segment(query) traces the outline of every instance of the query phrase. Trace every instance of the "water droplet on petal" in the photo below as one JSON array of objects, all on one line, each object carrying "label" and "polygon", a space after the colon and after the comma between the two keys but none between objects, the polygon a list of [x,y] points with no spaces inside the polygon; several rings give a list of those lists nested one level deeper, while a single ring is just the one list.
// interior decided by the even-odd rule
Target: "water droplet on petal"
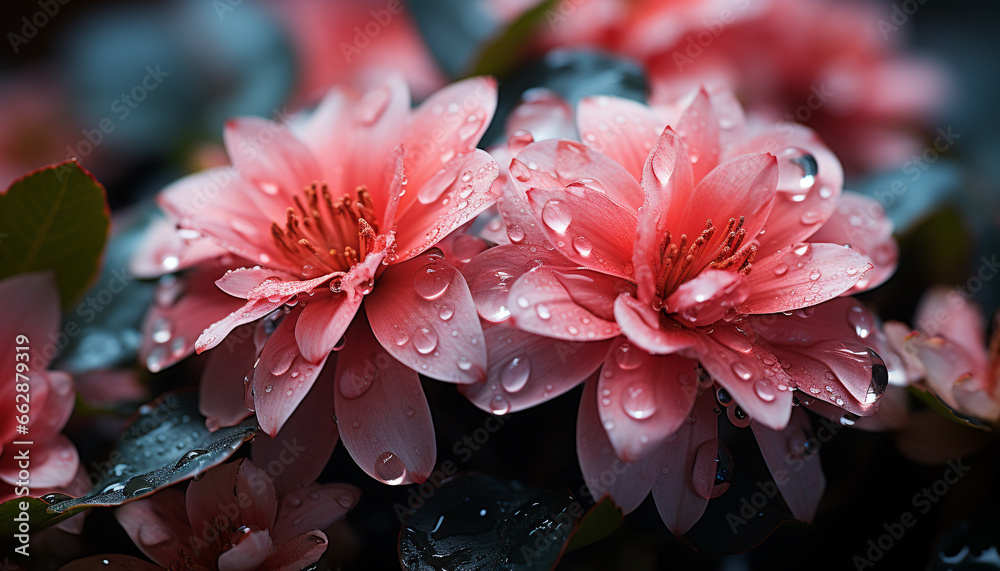
[{"label": "water droplet on petal", "polygon": [[637,368],[641,365],[643,359],[642,350],[633,346],[629,343],[622,343],[618,348],[615,353],[616,362],[621,369],[626,370],[633,370]]},{"label": "water droplet on petal", "polygon": [[538,303],[535,308],[538,317],[544,320],[547,320],[551,318],[551,312],[547,305],[542,303]]},{"label": "water droplet on petal", "polygon": [[364,394],[371,386],[377,375],[377,369],[369,362],[365,363],[356,363],[347,368],[341,375],[340,382],[340,390],[344,397],[349,398],[357,398]]},{"label": "water droplet on petal", "polygon": [[569,225],[572,221],[572,217],[561,200],[549,200],[543,207],[541,215],[542,222],[553,231],[560,235],[564,234]]},{"label": "water droplet on petal", "polygon": [[880,355],[870,348],[868,348],[868,353],[871,360],[872,379],[865,398],[865,404],[869,405],[875,402],[884,392],[888,385],[888,380],[889,376],[887,367]]},{"label": "water droplet on petal", "polygon": [[425,355],[430,353],[436,348],[438,341],[437,333],[433,330],[427,327],[418,327],[413,334],[413,344],[418,353]]},{"label": "water droplet on petal", "polygon": [[406,468],[402,461],[397,456],[390,452],[384,452],[375,461],[374,471],[377,478],[386,483],[392,485],[400,484],[404,479],[406,475]]},{"label": "water droplet on petal", "polygon": [[452,306],[448,304],[443,304],[439,309],[439,318],[444,321],[448,321],[452,318],[454,314],[454,310]]},{"label": "water droplet on petal", "polygon": [[446,291],[454,277],[455,272],[451,267],[436,261],[425,265],[416,271],[413,278],[413,286],[418,295],[428,300],[432,300],[438,298]]},{"label": "water droplet on petal", "polygon": [[530,376],[530,361],[525,357],[515,357],[507,363],[501,373],[501,384],[506,391],[513,393],[521,390],[526,384]]},{"label": "water droplet on petal", "polygon": [[860,339],[865,339],[869,336],[873,326],[872,319],[867,310],[860,306],[852,306],[847,313],[847,320],[849,325],[854,328],[855,333]]},{"label": "water droplet on petal", "polygon": [[735,361],[731,366],[732,372],[744,381],[749,381],[754,377],[752,369],[747,364],[742,361]]},{"label": "water droplet on petal", "polygon": [[759,379],[755,384],[754,388],[757,395],[760,399],[766,402],[771,402],[775,400],[776,396],[774,389],[770,382],[765,379]]},{"label": "water droplet on petal", "polygon": [[593,249],[593,247],[589,239],[583,236],[577,236],[572,243],[574,249],[580,256],[586,257],[590,255]]},{"label": "water droplet on petal", "polygon": [[652,416],[656,411],[656,402],[652,391],[650,388],[639,385],[632,385],[626,389],[622,396],[622,407],[626,414],[633,419],[640,420]]},{"label": "water droplet on petal", "polygon": [[510,404],[504,396],[497,394],[490,401],[490,409],[493,414],[498,415],[503,415],[510,411]]}]

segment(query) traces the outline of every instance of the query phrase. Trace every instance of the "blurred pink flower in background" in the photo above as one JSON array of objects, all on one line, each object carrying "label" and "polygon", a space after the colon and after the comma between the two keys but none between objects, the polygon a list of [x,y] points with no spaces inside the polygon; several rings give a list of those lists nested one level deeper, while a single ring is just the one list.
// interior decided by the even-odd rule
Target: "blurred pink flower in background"
[{"label": "blurred pink flower in background", "polygon": [[[327,549],[328,541],[323,530],[345,515],[357,502],[361,491],[347,484],[313,484],[288,493],[276,491],[276,484],[270,475],[246,459],[212,468],[182,491],[176,487],[165,489],[150,497],[125,504],[116,510],[116,518],[143,553],[163,568],[206,569],[302,569],[316,563]],[[127,562],[117,556],[106,556],[106,560]]]},{"label": "blurred pink flower in background", "polygon": [[372,84],[390,73],[403,73],[415,96],[421,99],[447,83],[444,75],[436,66],[402,0],[353,0],[349,2],[332,2],[324,0],[293,0],[270,3],[276,15],[286,26],[298,59],[298,85],[293,99],[299,102],[315,102],[322,98],[329,89],[339,84]]},{"label": "blurred pink flower in background", "polygon": [[[0,303],[2,307],[4,338],[13,345],[0,356],[0,362],[11,378],[0,387],[0,400],[5,408],[0,427],[0,502],[14,497],[16,487],[30,486],[31,491],[65,487],[71,484],[77,474],[79,459],[76,447],[62,432],[73,410],[76,393],[70,375],[64,372],[45,370],[55,353],[54,338],[59,331],[61,308],[54,277],[51,273],[30,273],[16,275],[0,281]],[[30,484],[20,481],[19,473],[25,466],[19,466],[18,453],[28,448],[30,456]],[[28,416],[27,433],[17,431],[21,415]],[[27,447],[13,444],[27,439],[32,444]],[[24,352],[14,347],[28,347]]]},{"label": "blurred pink flower in background", "polygon": [[[435,446],[430,415],[417,373],[449,382],[470,383],[485,377],[487,353],[471,296],[460,272],[431,247],[496,201],[491,187],[499,169],[490,155],[474,147],[491,121],[496,102],[496,85],[491,79],[470,79],[441,90],[411,111],[408,89],[396,75],[385,84],[362,95],[343,89],[334,89],[296,131],[259,118],[230,121],[224,137],[234,167],[215,168],[183,179],[162,192],[160,203],[180,229],[175,233],[165,226],[155,229],[134,265],[142,276],[191,268],[182,278],[162,284],[156,305],[147,318],[143,356],[149,368],[156,371],[190,354],[196,343],[199,353],[222,343],[233,329],[284,308],[285,316],[266,337],[247,389],[247,405],[255,409],[263,431],[274,437],[305,396],[324,367],[336,371],[336,409],[346,447],[365,471],[392,484],[423,480],[434,466]],[[220,397],[233,394],[233,387],[220,387],[201,405],[209,417],[232,419],[232,406]],[[333,362],[326,361],[344,339],[349,350]]]},{"label": "blurred pink flower in background", "polygon": [[[485,327],[490,364],[486,381],[460,388],[478,406],[498,414],[523,409],[563,393],[600,370],[587,394],[601,395],[596,417],[581,411],[577,448],[588,483],[608,468],[607,450],[626,463],[645,461],[664,450],[690,465],[710,447],[711,457],[700,458],[694,486],[714,475],[718,447],[714,425],[688,427],[714,399],[699,396],[698,364],[716,381],[735,406],[727,413],[734,422],[777,431],[787,430],[794,388],[857,415],[873,415],[887,380],[884,362],[865,345],[875,319],[854,301],[821,303],[851,291],[877,263],[879,269],[865,284],[873,288],[893,272],[897,257],[889,223],[875,203],[858,195],[841,195],[842,173],[838,161],[808,128],[789,124],[749,125],[730,93],[699,90],[675,105],[650,108],[632,101],[600,96],[582,101],[576,119],[584,144],[553,139],[532,143],[532,134],[522,131],[511,136],[510,180],[498,205],[511,243],[485,251],[464,268]],[[663,493],[672,503],[662,517],[680,534],[697,520],[705,506],[664,484]],[[810,518],[816,503],[804,502],[796,515]],[[813,240],[825,226],[836,243]],[[599,433],[610,442],[606,449],[591,442]],[[690,470],[672,486],[691,485]],[[858,251],[845,246],[844,236],[857,239]]]}]

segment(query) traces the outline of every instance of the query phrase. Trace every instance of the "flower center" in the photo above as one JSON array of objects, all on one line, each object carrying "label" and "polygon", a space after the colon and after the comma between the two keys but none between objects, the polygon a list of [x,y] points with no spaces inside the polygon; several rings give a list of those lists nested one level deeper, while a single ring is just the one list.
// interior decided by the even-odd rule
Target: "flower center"
[{"label": "flower center", "polygon": [[271,226],[271,233],[278,248],[290,262],[304,264],[303,270],[308,271],[316,263],[328,272],[346,272],[355,265],[363,261],[374,246],[379,227],[370,193],[364,185],[356,188],[356,200],[346,193],[334,199],[327,185],[314,182],[294,198],[294,205],[287,208],[284,228],[274,221]]},{"label": "flower center", "polygon": [[746,275],[751,269],[752,262],[758,246],[752,242],[744,244],[747,232],[743,227],[745,216],[730,218],[720,234],[710,218],[706,222],[705,229],[690,243],[687,234],[681,234],[676,241],[668,230],[660,249],[661,264],[656,286],[661,299],[665,299],[682,283],[695,275],[707,266],[711,268],[732,271]]}]

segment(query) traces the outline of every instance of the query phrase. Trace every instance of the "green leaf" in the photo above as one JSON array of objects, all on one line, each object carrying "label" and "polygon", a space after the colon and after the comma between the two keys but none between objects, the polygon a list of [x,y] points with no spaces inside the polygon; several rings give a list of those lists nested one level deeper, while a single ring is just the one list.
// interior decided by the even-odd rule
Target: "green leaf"
[{"label": "green leaf", "polygon": [[110,215],[103,186],[74,160],[42,169],[17,179],[0,197],[0,279],[22,273],[54,269],[63,307],[68,307],[84,293],[95,277],[110,225]]},{"label": "green leaf", "polygon": [[949,420],[963,426],[990,432],[992,429],[990,425],[974,417],[964,415],[960,413],[952,408],[931,391],[911,384],[908,388],[909,392],[925,403],[929,408]]},{"label": "green leaf", "polygon": [[498,36],[484,46],[469,76],[488,75],[505,76],[515,67],[526,46],[530,41],[532,35],[542,22],[557,10],[558,0],[545,0],[522,14],[515,20]]},{"label": "green leaf", "polygon": [[[21,513],[27,513],[29,527],[31,536],[43,529],[77,514],[86,508],[80,508],[66,511],[62,513],[56,513],[48,511],[49,503],[42,498],[48,498],[51,494],[41,498],[33,497],[21,497],[12,499],[0,504],[0,546],[12,548],[21,544],[15,535],[21,533],[17,530],[20,523],[16,518],[23,517]],[[21,510],[25,505],[28,510]]]},{"label": "green leaf", "polygon": [[77,498],[63,496],[61,500],[52,502],[48,509],[57,513],[81,506],[112,506],[150,495],[163,488],[196,476],[230,457],[243,443],[252,439],[259,429],[252,418],[238,425],[211,432],[205,427],[205,419],[198,411],[198,396],[196,391],[188,391],[165,394],[151,404],[144,405],[101,467],[101,473],[97,483],[89,493]]},{"label": "green leaf", "polygon": [[613,502],[609,496],[605,495],[602,499],[584,514],[565,549],[567,553],[594,543],[610,535],[624,523],[624,515],[619,507]]}]

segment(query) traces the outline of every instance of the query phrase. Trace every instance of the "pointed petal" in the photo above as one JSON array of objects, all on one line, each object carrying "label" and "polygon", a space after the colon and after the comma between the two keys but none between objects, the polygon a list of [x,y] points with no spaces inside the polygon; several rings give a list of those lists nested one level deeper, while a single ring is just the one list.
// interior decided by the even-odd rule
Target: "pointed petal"
[{"label": "pointed petal", "polygon": [[367,316],[362,316],[348,332],[345,349],[338,358],[335,406],[339,424],[346,428],[340,433],[345,446],[358,465],[371,476],[383,482],[396,485],[425,481],[435,464],[436,445],[430,411],[416,372],[401,364],[383,349],[367,325]]},{"label": "pointed petal", "polygon": [[[219,465],[205,472],[202,478],[191,483],[187,488],[184,502],[190,523],[196,537],[211,537],[211,533],[208,529],[211,522],[219,513],[220,505],[236,504],[238,507],[240,498],[236,496],[236,487],[239,465],[247,460],[241,460],[236,462]],[[237,513],[234,519],[239,519]]]},{"label": "pointed petal", "polygon": [[484,151],[476,149],[450,160],[442,171],[436,174],[421,187],[417,186],[407,173],[407,191],[403,198],[416,194],[415,198],[406,203],[401,203],[397,219],[399,223],[395,237],[401,261],[416,256],[494,204],[499,197],[492,192],[492,186],[499,173],[499,167],[492,157]]},{"label": "pointed petal", "polygon": [[[278,494],[284,495],[316,480],[328,462],[339,439],[338,427],[333,416],[336,366],[331,362],[324,367],[305,396],[273,438],[263,435],[257,436],[252,446],[252,459],[258,466],[267,466]],[[281,471],[273,470],[271,466],[281,466]]]},{"label": "pointed petal", "polygon": [[526,409],[561,395],[581,383],[600,367],[611,341],[575,342],[532,334],[507,325],[494,325],[484,330],[488,355],[487,379],[482,382],[460,386],[459,391],[475,405],[485,411],[500,415]]},{"label": "pointed petal", "polygon": [[284,305],[292,296],[277,298],[273,301],[266,299],[249,300],[241,308],[234,311],[225,317],[206,328],[198,338],[195,344],[196,351],[200,353],[216,346],[223,341],[232,330],[243,324],[258,320]]},{"label": "pointed petal", "polygon": [[672,231],[670,214],[672,208],[680,208],[694,189],[692,165],[685,144],[672,129],[667,128],[661,134],[643,167],[641,183],[645,198],[638,220],[633,255],[634,274],[638,290],[638,298],[645,303],[652,303],[657,290],[657,280],[661,273],[663,249],[668,230]]},{"label": "pointed petal", "polygon": [[[223,276],[215,281],[216,286],[224,292],[232,296],[244,299],[251,299],[249,294],[252,290],[266,281],[297,281],[297,276],[278,270],[258,266],[251,268],[239,268],[227,270]],[[262,296],[256,296],[252,299],[258,299]]]},{"label": "pointed petal", "polygon": [[184,492],[176,488],[168,488],[146,498],[124,504],[115,510],[115,517],[138,548],[148,557],[161,566],[168,566],[176,556],[178,549],[189,549],[188,538],[193,537],[185,506]]},{"label": "pointed petal", "polygon": [[588,187],[604,193],[611,201],[634,212],[642,205],[643,193],[636,179],[625,168],[606,156],[588,147],[573,141],[549,139],[530,144],[518,153],[510,166],[511,179],[516,189],[522,194],[533,188],[555,191],[559,190]]},{"label": "pointed petal", "polygon": [[659,467],[644,459],[632,464],[627,464],[617,457],[599,418],[597,397],[598,391],[596,376],[592,378],[585,384],[577,419],[577,453],[584,480],[593,498],[600,498],[607,494],[627,514],[636,509],[648,494],[658,474]]},{"label": "pointed petal", "polygon": [[139,359],[151,372],[158,372],[191,355],[195,350],[196,341],[205,329],[215,322],[225,318],[242,307],[245,302],[229,295],[218,289],[214,282],[226,270],[221,263],[215,262],[201,266],[179,277],[162,278],[154,295],[155,303],[144,318],[142,343],[139,349]]},{"label": "pointed petal", "polygon": [[295,337],[296,322],[300,317],[302,310],[296,307],[278,326],[267,341],[253,372],[253,390],[256,413],[262,430],[273,438],[309,391],[324,365],[325,358],[318,363],[313,363],[306,359],[299,350]]},{"label": "pointed petal", "polygon": [[710,392],[704,392],[696,401],[691,414],[696,419],[694,423],[684,423],[678,431],[675,439],[662,445],[658,457],[660,470],[652,489],[654,500],[661,517],[668,529],[678,536],[687,532],[701,517],[707,505],[709,497],[704,494],[706,482],[714,482],[716,474],[716,459],[718,455],[718,419],[713,410],[715,402]]},{"label": "pointed petal", "polygon": [[557,93],[544,87],[532,88],[529,93],[523,94],[521,101],[510,113],[507,118],[504,131],[507,136],[511,137],[518,133],[529,133],[534,140],[555,139],[559,138],[570,139],[576,137],[576,129],[573,118],[574,114],[573,109],[565,99]]},{"label": "pointed petal", "polygon": [[619,326],[614,320],[614,300],[623,292],[629,291],[631,285],[624,280],[587,270],[561,269],[551,269],[547,267],[537,267],[518,278],[511,288],[509,296],[509,310],[515,326],[519,329],[540,335],[571,341],[593,341],[611,338],[620,334]]},{"label": "pointed petal", "polygon": [[963,347],[969,355],[973,357],[985,367],[987,358],[985,353],[986,343],[985,335],[986,325],[980,308],[964,296],[962,291],[938,287],[931,289],[922,296],[914,317],[914,324],[917,329],[930,336],[944,337]]},{"label": "pointed petal", "polygon": [[326,551],[328,544],[328,539],[322,531],[314,530],[289,540],[279,547],[268,557],[263,566],[267,569],[277,569],[283,571],[293,571],[308,568],[318,561]]},{"label": "pointed petal", "polygon": [[218,567],[220,571],[249,571],[261,568],[264,561],[273,550],[274,545],[271,539],[269,530],[252,531],[243,536],[236,545],[220,554],[218,561]]},{"label": "pointed petal", "polygon": [[241,326],[222,345],[209,352],[207,362],[202,374],[199,389],[199,410],[206,418],[206,425],[210,427],[223,427],[234,426],[252,414],[245,404],[245,378],[252,375],[253,366],[257,356],[255,345],[252,340],[253,326]]},{"label": "pointed petal", "polygon": [[714,325],[713,332],[702,337],[703,344],[690,352],[689,358],[696,358],[716,381],[726,389],[747,414],[768,427],[779,430],[787,425],[792,406],[792,381],[784,372],[776,357],[765,348],[752,342],[753,336],[752,332],[748,335],[732,324],[720,322]]},{"label": "pointed petal", "polygon": [[836,209],[830,218],[809,238],[809,242],[820,243],[849,244],[854,250],[865,257],[873,266],[846,294],[856,293],[879,286],[891,277],[895,271],[898,263],[899,249],[892,235],[894,227],[880,203],[854,192],[845,192],[839,198]]},{"label": "pointed petal", "polygon": [[277,494],[269,474],[248,460],[239,461],[235,490],[241,510],[239,518],[241,524],[253,528],[268,529],[274,525],[278,507],[277,500]]},{"label": "pointed petal", "polygon": [[673,319],[667,318],[661,319],[661,314],[648,305],[629,295],[622,294],[616,299],[614,305],[614,317],[622,332],[631,341],[649,353],[657,355],[673,353],[696,345],[700,340],[699,334],[685,327]]},{"label": "pointed petal", "polygon": [[764,228],[765,232],[758,237],[761,255],[768,255],[792,243],[804,241],[818,229],[834,212],[843,184],[843,169],[839,161],[813,131],[800,125],[780,123],[745,141],[732,150],[732,154],[745,153],[770,153],[776,156],[779,174],[777,196]]},{"label": "pointed petal", "polygon": [[342,518],[359,500],[362,492],[357,488],[347,484],[335,483],[327,484],[311,483],[301,488],[283,495],[275,524],[273,528],[274,539],[278,545],[312,530],[323,530]]},{"label": "pointed petal", "polygon": [[651,452],[661,445],[685,423],[698,392],[696,362],[674,355],[652,356],[622,337],[613,342],[603,365],[598,386],[600,397],[599,415],[618,456],[628,463],[649,456]]},{"label": "pointed petal", "polygon": [[586,97],[579,103],[577,111],[577,123],[582,141],[589,147],[619,163],[637,180],[641,178],[644,164],[666,123],[657,117],[655,111],[644,105],[627,99],[607,96]]},{"label": "pointed petal", "polygon": [[721,151],[719,121],[706,89],[700,88],[694,99],[681,116],[675,127],[677,134],[683,138],[692,162],[693,180],[700,181],[714,168],[719,164]]},{"label": "pointed petal", "polygon": [[[304,186],[320,179],[320,172],[316,159],[305,145],[293,135],[287,125],[255,117],[244,117],[227,121],[223,135],[228,155],[239,175],[254,186],[257,193],[274,196],[276,210],[290,205],[287,198],[300,192]],[[278,212],[267,212],[272,215]]]},{"label": "pointed petal", "polygon": [[738,310],[742,313],[753,314],[779,313],[816,305],[840,295],[856,284],[871,266],[865,258],[850,248],[834,244],[815,244],[801,243],[788,246],[770,256],[755,259],[745,279],[750,286],[750,294]]},{"label": "pointed petal", "polygon": [[740,274],[731,271],[711,269],[706,269],[693,278],[685,281],[665,300],[667,311],[676,314],[691,326],[707,326],[721,319],[735,316],[736,310],[749,295],[749,286]]},{"label": "pointed petal", "polygon": [[753,422],[750,424],[766,463],[784,499],[795,518],[809,522],[814,519],[817,507],[825,489],[825,480],[818,452],[818,442],[813,437],[808,416],[803,410],[797,409],[792,415],[787,427],[779,432]]},{"label": "pointed petal", "polygon": [[617,204],[604,193],[587,188],[578,188],[571,192],[563,190],[531,189],[527,191],[528,201],[548,240],[565,256],[580,265],[600,272],[629,279],[632,275],[631,259],[637,221],[634,211]]},{"label": "pointed petal", "polygon": [[[42,371],[29,372],[30,381],[32,385],[31,396],[38,395],[32,402],[36,407],[36,414],[30,417],[29,426],[34,441],[41,441],[61,432],[72,414],[76,400],[76,393],[72,379],[69,374],[62,371]],[[44,382],[48,393],[43,396],[38,388]],[[14,402],[20,403],[20,399]]]},{"label": "pointed petal", "polygon": [[[67,437],[60,433],[53,436],[44,443],[38,443],[30,450],[30,484],[37,489],[64,487],[74,480],[79,463],[79,455],[75,445]],[[0,460],[0,480],[14,486],[21,486],[25,484],[18,484],[19,474],[23,469],[19,461],[15,458],[16,454],[13,448],[9,448]]]},{"label": "pointed petal", "polygon": [[342,338],[347,328],[353,320],[363,300],[361,296],[351,297],[345,294],[336,294],[320,292],[310,298],[301,312],[295,326],[295,338],[299,349],[308,362],[319,363],[326,358]]},{"label": "pointed petal", "polygon": [[204,237],[191,240],[185,239],[178,233],[175,221],[160,216],[150,223],[140,244],[129,262],[129,272],[137,278],[155,278],[166,274],[191,268],[199,264],[226,254],[226,250]]},{"label": "pointed petal", "polygon": [[372,331],[389,353],[403,364],[427,376],[440,380],[459,383],[475,382],[484,379],[486,370],[486,349],[482,331],[469,289],[460,272],[438,256],[426,254],[409,261],[391,266],[380,276],[377,288],[368,296],[365,306]]}]

